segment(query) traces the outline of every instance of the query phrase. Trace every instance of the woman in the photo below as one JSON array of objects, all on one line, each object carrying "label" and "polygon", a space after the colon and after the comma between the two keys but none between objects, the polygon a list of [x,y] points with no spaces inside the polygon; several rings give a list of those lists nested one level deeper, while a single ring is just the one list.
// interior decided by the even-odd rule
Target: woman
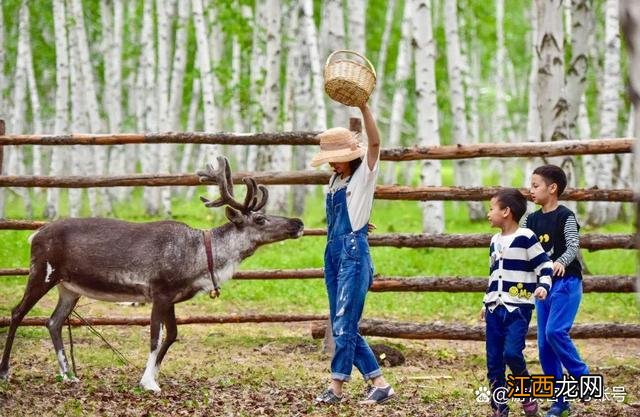
[{"label": "woman", "polygon": [[328,234],[324,261],[325,281],[329,302],[333,337],[335,341],[335,350],[331,363],[331,384],[315,401],[320,404],[335,404],[341,402],[343,384],[350,379],[352,365],[356,366],[366,380],[371,382],[365,398],[360,404],[378,404],[387,401],[394,395],[394,391],[384,378],[372,350],[358,331],[358,324],[361,317],[367,292],[373,280],[373,267],[370,255],[367,234],[378,168],[380,145],[379,133],[371,111],[365,103],[361,108],[368,140],[368,147],[364,149],[358,140],[359,135],[344,128],[332,128],[318,135],[320,142],[320,152],[310,161],[313,167],[329,162],[334,172],[330,180],[326,202],[327,230]]}]

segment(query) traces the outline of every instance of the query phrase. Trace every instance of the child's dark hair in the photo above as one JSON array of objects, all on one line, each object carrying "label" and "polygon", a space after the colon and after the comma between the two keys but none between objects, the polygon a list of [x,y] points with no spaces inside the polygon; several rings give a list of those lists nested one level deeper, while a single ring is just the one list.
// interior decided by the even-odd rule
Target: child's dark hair
[{"label": "child's dark hair", "polygon": [[362,158],[356,158],[356,159],[349,161],[350,168],[351,174],[353,174],[361,164],[363,160]]},{"label": "child's dark hair", "polygon": [[558,190],[557,197],[559,197],[564,191],[566,187],[567,183],[567,179],[566,175],[563,170],[559,167],[555,165],[544,165],[536,168],[532,173],[541,176],[544,180],[547,186],[551,185],[553,183],[557,184]]},{"label": "child's dark hair", "polygon": [[518,189],[512,188],[506,188],[499,191],[495,194],[493,196],[497,201],[501,209],[510,208],[514,221],[518,223],[525,213],[527,208],[527,201],[523,194]]}]

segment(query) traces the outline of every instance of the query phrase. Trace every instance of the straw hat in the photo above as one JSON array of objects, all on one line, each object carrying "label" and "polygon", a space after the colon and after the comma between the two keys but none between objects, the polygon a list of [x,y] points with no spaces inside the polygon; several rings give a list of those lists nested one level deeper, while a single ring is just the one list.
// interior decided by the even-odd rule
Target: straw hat
[{"label": "straw hat", "polygon": [[359,134],[342,127],[335,127],[327,130],[316,136],[320,139],[320,152],[314,156],[311,162],[311,166],[316,167],[324,163],[335,162],[347,162],[364,156],[366,152],[366,148],[362,145],[358,139]]}]

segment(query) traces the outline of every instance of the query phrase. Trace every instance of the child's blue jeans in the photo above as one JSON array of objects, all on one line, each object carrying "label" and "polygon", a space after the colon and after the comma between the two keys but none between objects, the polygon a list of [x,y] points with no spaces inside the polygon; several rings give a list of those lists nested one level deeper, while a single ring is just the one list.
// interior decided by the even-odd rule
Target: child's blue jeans
[{"label": "child's blue jeans", "polygon": [[[536,309],[538,329],[538,346],[540,362],[543,372],[547,375],[553,375],[557,380],[563,377],[563,366],[570,375],[576,378],[590,373],[587,366],[582,360],[569,335],[570,330],[577,314],[582,295],[582,280],[577,277],[570,276],[555,280],[546,299],[542,301],[536,300]],[[558,403],[564,403],[564,398],[558,398]]]},{"label": "child's blue jeans", "polygon": [[[492,394],[495,389],[506,386],[506,365],[514,376],[528,375],[523,351],[525,347],[525,339],[527,334],[532,312],[532,308],[516,308],[513,312],[509,312],[505,306],[499,304],[492,312],[487,308],[485,316],[486,326],[486,353],[488,376]],[[492,397],[491,404],[493,409],[503,410],[507,408],[507,404],[497,404]]]}]

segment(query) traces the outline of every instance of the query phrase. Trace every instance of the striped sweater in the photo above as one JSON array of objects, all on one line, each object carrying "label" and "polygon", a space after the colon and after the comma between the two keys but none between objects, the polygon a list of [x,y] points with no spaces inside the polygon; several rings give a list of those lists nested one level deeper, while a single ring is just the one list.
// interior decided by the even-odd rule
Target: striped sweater
[{"label": "striped sweater", "polygon": [[548,292],[552,284],[552,263],[533,232],[525,228],[518,228],[514,235],[504,236],[500,233],[493,235],[490,246],[490,277],[487,290],[483,301],[486,307],[492,311],[498,304],[503,304],[511,311],[517,307],[533,308],[534,303],[533,294],[537,287],[544,287]]}]

